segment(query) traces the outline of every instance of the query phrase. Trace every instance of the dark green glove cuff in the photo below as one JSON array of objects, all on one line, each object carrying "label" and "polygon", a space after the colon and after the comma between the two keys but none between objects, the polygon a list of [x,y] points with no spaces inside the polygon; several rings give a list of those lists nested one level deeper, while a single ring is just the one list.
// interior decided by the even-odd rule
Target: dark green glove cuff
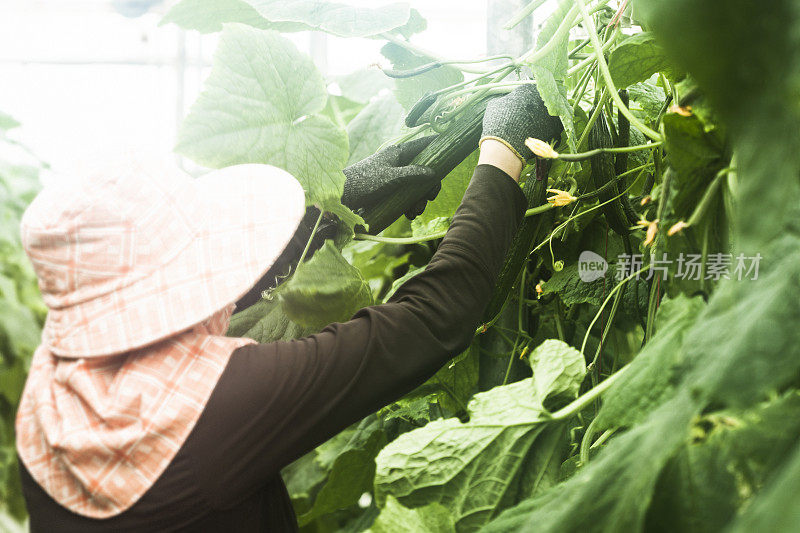
[{"label": "dark green glove cuff", "polygon": [[541,139],[550,142],[559,138],[562,130],[560,119],[549,114],[534,84],[524,84],[505,96],[491,100],[487,106],[483,121],[483,130],[481,142],[488,138],[496,139],[505,144],[517,154],[524,162],[534,155],[525,144],[525,140],[530,137]]}]

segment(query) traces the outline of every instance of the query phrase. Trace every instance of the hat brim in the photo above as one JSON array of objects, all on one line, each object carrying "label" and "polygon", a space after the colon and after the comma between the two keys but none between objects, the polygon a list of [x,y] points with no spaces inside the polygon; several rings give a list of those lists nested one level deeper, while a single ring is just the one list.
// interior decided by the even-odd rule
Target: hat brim
[{"label": "hat brim", "polygon": [[[305,212],[304,192],[298,181],[286,171],[267,165],[245,164],[216,170],[196,180],[187,179],[185,189],[181,195],[190,206],[186,211],[195,229],[195,234],[189,245],[150,275],[100,298],[65,308],[49,311],[42,338],[56,355],[70,357],[95,357],[112,355],[140,348],[165,339],[198,324],[241,297],[266,273],[288,244]],[[102,338],[102,342],[91,341]]]}]

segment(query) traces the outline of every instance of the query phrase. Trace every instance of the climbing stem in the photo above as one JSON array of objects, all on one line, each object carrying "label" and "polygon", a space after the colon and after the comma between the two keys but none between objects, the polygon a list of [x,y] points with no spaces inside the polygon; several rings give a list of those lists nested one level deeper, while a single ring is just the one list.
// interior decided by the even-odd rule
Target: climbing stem
[{"label": "climbing stem", "polygon": [[612,78],[602,50],[602,46],[598,37],[596,27],[592,18],[587,10],[584,0],[576,0],[576,6],[582,16],[586,31],[587,31],[592,42],[599,69],[607,86],[609,94],[621,113],[629,120],[631,124],[641,131],[645,135],[655,141],[662,141],[661,135],[657,132],[648,127],[639,120],[622,101]]}]

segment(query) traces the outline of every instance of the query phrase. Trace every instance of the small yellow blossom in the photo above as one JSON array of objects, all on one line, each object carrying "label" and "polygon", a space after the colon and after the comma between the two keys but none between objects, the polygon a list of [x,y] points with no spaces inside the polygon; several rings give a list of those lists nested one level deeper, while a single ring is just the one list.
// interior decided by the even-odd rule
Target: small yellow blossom
[{"label": "small yellow blossom", "polygon": [[647,205],[652,200],[651,196],[647,195],[643,197],[640,202],[640,205],[643,206]]},{"label": "small yellow blossom", "polygon": [[653,242],[658,231],[658,224],[659,220],[657,219],[651,222],[645,219],[637,221],[637,225],[641,228],[646,230],[646,237],[643,243],[645,246],[649,246]]},{"label": "small yellow blossom", "polygon": [[692,115],[692,106],[685,106],[673,105],[669,107],[668,112],[677,114],[682,116],[687,117]]},{"label": "small yellow blossom", "polygon": [[533,138],[526,138],[525,144],[535,155],[547,159],[555,159],[559,157],[559,155],[550,144],[542,140]]},{"label": "small yellow blossom", "polygon": [[569,192],[557,189],[547,189],[547,192],[555,193],[555,195],[547,198],[548,202],[556,207],[566,206],[573,202],[577,200],[577,198],[571,195]]},{"label": "small yellow blossom", "polygon": [[668,236],[672,236],[680,232],[684,229],[690,226],[685,221],[680,221],[670,227],[667,233]]},{"label": "small yellow blossom", "polygon": [[542,282],[540,281],[535,287],[535,288],[537,295],[541,295],[543,293]]}]

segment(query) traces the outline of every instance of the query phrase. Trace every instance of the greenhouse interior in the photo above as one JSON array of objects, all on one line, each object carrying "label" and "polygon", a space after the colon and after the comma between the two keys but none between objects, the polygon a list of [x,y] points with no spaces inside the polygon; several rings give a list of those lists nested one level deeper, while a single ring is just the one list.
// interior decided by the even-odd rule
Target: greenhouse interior
[{"label": "greenhouse interior", "polygon": [[335,0],[5,0],[0,12],[0,533],[118,532],[487,533],[735,533],[800,531],[800,222],[800,4],[794,0]]}]

